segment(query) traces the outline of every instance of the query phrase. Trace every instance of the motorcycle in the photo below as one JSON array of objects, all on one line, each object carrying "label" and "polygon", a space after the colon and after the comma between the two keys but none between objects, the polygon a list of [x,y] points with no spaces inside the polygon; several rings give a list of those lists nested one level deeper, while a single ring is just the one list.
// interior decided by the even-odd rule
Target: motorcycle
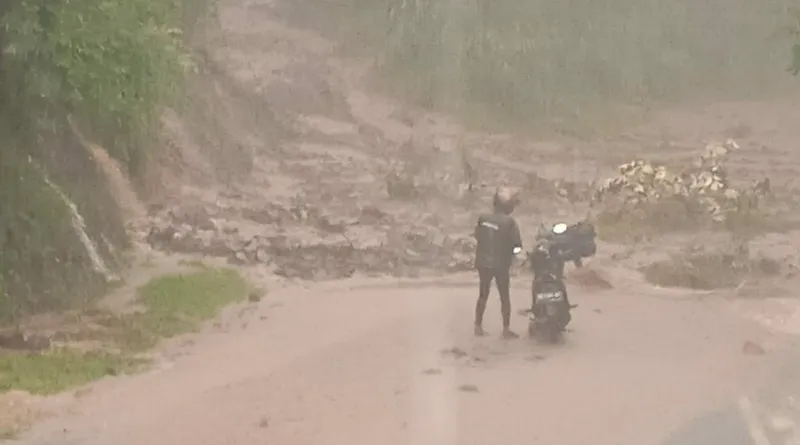
[{"label": "motorcycle", "polygon": [[[593,226],[585,222],[569,226],[563,223],[556,224],[549,230],[540,233],[539,242],[533,252],[529,253],[528,260],[534,272],[534,279],[532,287],[532,303],[529,312],[529,323],[528,332],[531,337],[540,338],[552,344],[561,340],[566,327],[571,320],[571,310],[578,306],[569,303],[566,286],[563,280],[565,262],[570,261],[578,267],[582,267],[582,258],[592,256],[596,253],[595,235]],[[550,249],[554,246],[569,246],[568,249]]]},{"label": "motorcycle", "polygon": [[529,313],[529,321],[528,332],[531,337],[542,339],[550,343],[555,343],[561,340],[564,331],[571,318],[571,310],[578,306],[569,304],[566,293],[566,287],[562,279],[556,273],[548,271],[535,279],[532,288],[532,301]]}]

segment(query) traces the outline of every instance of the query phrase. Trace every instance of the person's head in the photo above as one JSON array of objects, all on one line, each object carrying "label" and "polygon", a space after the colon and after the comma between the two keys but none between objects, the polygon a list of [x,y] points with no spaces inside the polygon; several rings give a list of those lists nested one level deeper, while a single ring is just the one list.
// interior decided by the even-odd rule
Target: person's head
[{"label": "person's head", "polygon": [[518,198],[515,192],[510,187],[499,187],[496,191],[493,198],[493,207],[495,211],[511,215],[518,203]]}]

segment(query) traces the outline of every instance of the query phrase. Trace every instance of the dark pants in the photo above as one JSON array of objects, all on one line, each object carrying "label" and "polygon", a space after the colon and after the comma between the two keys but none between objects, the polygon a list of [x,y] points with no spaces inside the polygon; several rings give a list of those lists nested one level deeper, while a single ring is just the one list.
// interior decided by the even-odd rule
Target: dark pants
[{"label": "dark pants", "polygon": [[479,278],[479,297],[476,305],[475,314],[475,325],[482,325],[483,317],[490,292],[492,281],[495,280],[498,291],[500,295],[503,324],[504,329],[508,329],[510,322],[510,314],[511,310],[510,299],[510,278],[508,269],[482,268],[478,268]]}]

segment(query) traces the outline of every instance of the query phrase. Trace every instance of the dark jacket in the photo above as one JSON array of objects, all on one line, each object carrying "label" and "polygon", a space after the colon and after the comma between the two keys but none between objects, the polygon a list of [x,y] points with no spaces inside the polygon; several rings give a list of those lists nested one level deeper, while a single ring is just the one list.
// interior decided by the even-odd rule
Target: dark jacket
[{"label": "dark jacket", "polygon": [[490,268],[500,270],[507,270],[511,267],[513,256],[513,249],[517,247],[522,248],[520,230],[514,218],[507,214],[496,212],[489,214],[484,214],[479,217],[475,229],[475,237],[477,241],[475,264],[476,268]]}]

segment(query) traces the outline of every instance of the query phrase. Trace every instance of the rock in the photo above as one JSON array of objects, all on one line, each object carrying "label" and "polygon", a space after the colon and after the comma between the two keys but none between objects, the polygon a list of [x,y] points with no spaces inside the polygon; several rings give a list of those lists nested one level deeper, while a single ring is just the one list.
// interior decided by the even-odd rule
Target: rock
[{"label": "rock", "polygon": [[391,221],[390,215],[378,208],[374,206],[369,205],[361,208],[361,215],[358,221],[362,224],[379,224]]},{"label": "rock", "polygon": [[210,230],[196,230],[193,235],[205,245],[210,245],[215,237],[216,233]]},{"label": "rock", "polygon": [[440,353],[443,356],[447,356],[452,357],[458,359],[469,356],[469,354],[460,347],[455,346],[453,347],[441,350]]},{"label": "rock", "polygon": [[184,237],[189,234],[195,232],[195,226],[189,225],[191,224],[182,223],[178,225],[176,229],[179,234]]},{"label": "rock", "polygon": [[[152,248],[187,253],[197,253],[225,258],[232,264],[275,264],[277,274],[295,278],[321,280],[348,278],[358,271],[374,275],[386,274],[403,276],[411,272],[426,273],[432,270],[445,271],[471,270],[475,242],[469,237],[452,236],[450,229],[437,226],[448,222],[433,217],[429,211],[421,211],[404,219],[424,227],[409,227],[407,223],[397,222],[386,212],[374,205],[363,206],[356,219],[348,218],[349,210],[340,213],[325,211],[312,203],[333,199],[322,192],[301,191],[289,204],[257,202],[250,206],[241,196],[238,203],[223,199],[217,203],[184,203],[151,216],[147,242]],[[350,228],[357,225],[388,225],[399,235],[390,243],[368,242],[380,238],[373,228]],[[251,222],[238,226],[215,215],[225,214],[227,218],[237,213]],[[262,236],[261,224],[274,225],[273,231],[276,235]],[[349,237],[348,229],[355,233]]]},{"label": "rock", "polygon": [[771,192],[767,182],[757,181],[748,189],[734,189],[729,183],[724,166],[724,159],[730,148],[735,146],[735,142],[729,141],[724,144],[711,144],[706,148],[706,153],[697,159],[692,169],[685,169],[676,173],[668,171],[665,166],[651,164],[641,160],[625,163],[619,167],[619,175],[606,180],[594,191],[594,202],[608,202],[607,198],[615,198],[623,202],[629,212],[643,204],[674,205],[675,202],[692,203],[705,210],[708,222],[724,222],[732,215],[743,210],[752,211],[741,206],[745,201],[756,203],[762,198],[770,196]]},{"label": "rock", "polygon": [[477,386],[472,384],[463,384],[459,386],[458,385],[458,390],[464,392],[475,393],[479,392],[479,390]]},{"label": "rock", "polygon": [[286,252],[292,248],[289,238],[283,235],[278,235],[267,238],[267,243],[271,251],[276,252]]},{"label": "rock", "polygon": [[244,245],[243,250],[245,252],[249,255],[255,255],[256,252],[260,246],[260,241],[258,237],[253,237]]},{"label": "rock", "polygon": [[167,225],[161,227],[155,226],[151,228],[146,238],[147,243],[155,247],[162,247],[171,242],[178,230],[173,225]]},{"label": "rock", "polygon": [[255,252],[254,259],[256,262],[261,263],[268,263],[270,262],[270,258],[268,253],[266,249],[262,247],[259,247]]},{"label": "rock", "polygon": [[233,227],[227,226],[228,227],[224,227],[220,230],[225,234],[228,235],[236,235],[239,233],[239,229],[237,227]]},{"label": "rock", "polygon": [[217,237],[210,239],[204,251],[204,255],[219,257],[226,257],[230,255],[232,251],[225,240]]},{"label": "rock", "polygon": [[288,217],[286,210],[280,207],[269,206],[264,208],[256,209],[244,208],[241,212],[243,217],[251,221],[261,224],[272,224],[279,223]]},{"label": "rock", "polygon": [[796,423],[789,418],[780,416],[777,416],[770,419],[769,425],[772,430],[780,434],[787,433],[795,429]]},{"label": "rock", "polygon": [[183,224],[203,230],[213,230],[217,229],[211,218],[209,210],[204,204],[195,202],[183,205],[169,211],[170,220],[176,223]]},{"label": "rock", "polygon": [[185,253],[202,253],[205,246],[202,240],[192,233],[186,233],[176,232],[170,242],[167,246],[171,251]]},{"label": "rock", "polygon": [[322,215],[316,222],[316,227],[320,230],[329,233],[341,234],[347,232],[347,226],[352,224],[342,221],[334,221],[330,216]]},{"label": "rock", "polygon": [[0,334],[0,349],[17,350],[40,351],[50,349],[52,345],[52,341],[50,337],[36,334],[31,334],[17,331],[9,333]]},{"label": "rock", "polygon": [[262,289],[253,289],[249,291],[248,296],[248,301],[251,302],[255,303],[260,302],[266,293],[267,292]]},{"label": "rock", "polygon": [[229,258],[229,262],[233,264],[238,264],[240,265],[248,263],[248,259],[246,254],[242,251],[235,251]]},{"label": "rock", "polygon": [[763,347],[749,340],[744,342],[742,349],[742,352],[746,355],[763,355],[767,352]]}]

